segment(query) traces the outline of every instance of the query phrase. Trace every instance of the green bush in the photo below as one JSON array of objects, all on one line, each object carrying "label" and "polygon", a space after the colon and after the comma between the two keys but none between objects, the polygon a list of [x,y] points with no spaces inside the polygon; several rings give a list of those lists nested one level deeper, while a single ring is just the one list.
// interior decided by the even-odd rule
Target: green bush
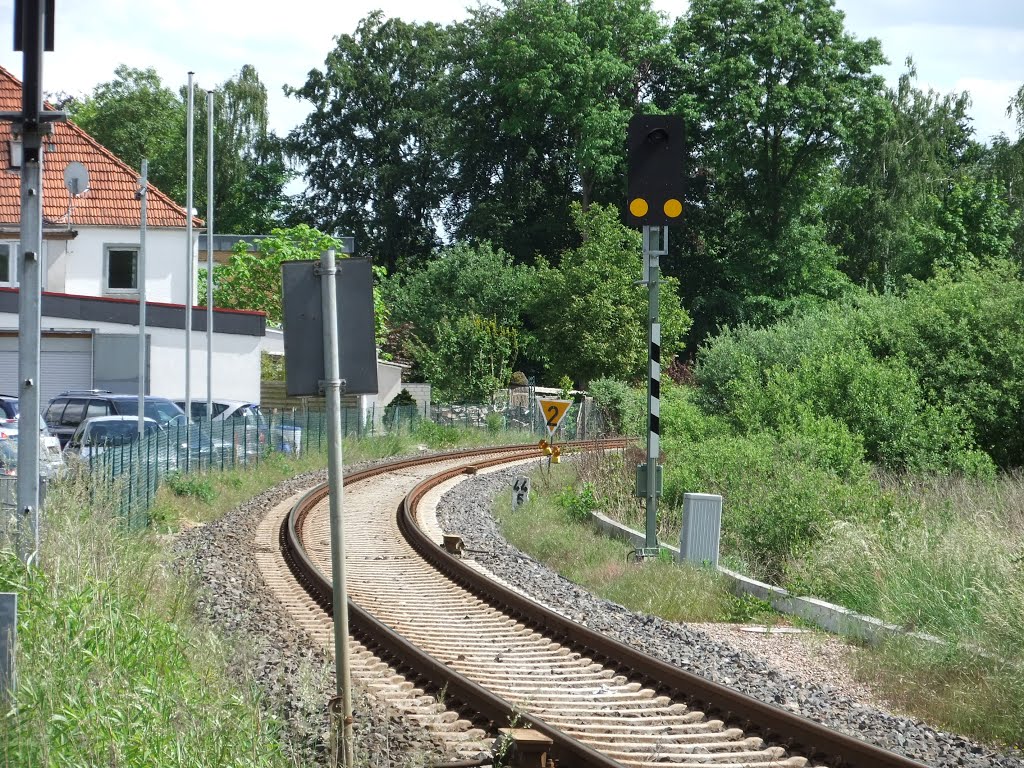
[{"label": "green bush", "polygon": [[386,405],[382,417],[382,421],[385,427],[391,429],[404,422],[409,423],[415,422],[419,416],[416,399],[403,387],[400,392]]},{"label": "green bush", "polygon": [[722,415],[744,435],[766,430],[784,434],[802,433],[816,422],[830,423],[832,432],[841,422],[855,443],[862,443],[865,457],[887,468],[920,471],[957,471],[992,475],[993,465],[973,444],[971,424],[959,407],[932,399],[919,381],[916,371],[901,357],[877,358],[865,340],[860,339],[851,314],[860,311],[853,307],[832,307],[764,329],[740,328],[725,332],[702,349],[697,370],[701,404],[711,412]]},{"label": "green bush", "polygon": [[784,439],[769,433],[747,436],[723,435],[697,441],[679,440],[667,435],[663,443],[670,460],[666,462],[664,509],[681,509],[685,492],[713,493],[723,495],[722,553],[755,576],[775,581],[782,577],[790,560],[807,550],[829,531],[835,521],[882,517],[890,503],[864,471],[850,470],[848,478],[841,478],[833,470],[812,463],[821,457],[808,456],[808,438]]},{"label": "green bush", "polygon": [[564,511],[569,520],[576,522],[584,522],[589,520],[591,511],[597,508],[597,502],[595,496],[595,489],[592,483],[587,482],[578,488],[569,485],[561,491],[556,498],[556,502]]},{"label": "green bush", "polygon": [[197,498],[205,502],[212,502],[216,494],[209,478],[202,475],[192,474],[184,474],[175,472],[166,476],[166,484],[177,496]]},{"label": "green bush", "polygon": [[599,378],[589,384],[588,390],[593,397],[608,430],[614,434],[627,435],[639,435],[643,431],[646,409],[643,393],[624,382],[609,378]]},{"label": "green bush", "polygon": [[505,418],[502,413],[494,412],[488,412],[485,417],[485,423],[486,429],[489,434],[495,434],[504,430],[505,424]]},{"label": "green bush", "polygon": [[413,435],[418,439],[423,441],[428,447],[437,449],[452,448],[459,444],[461,437],[461,431],[456,426],[437,424],[428,420],[421,420],[416,423],[413,430]]}]

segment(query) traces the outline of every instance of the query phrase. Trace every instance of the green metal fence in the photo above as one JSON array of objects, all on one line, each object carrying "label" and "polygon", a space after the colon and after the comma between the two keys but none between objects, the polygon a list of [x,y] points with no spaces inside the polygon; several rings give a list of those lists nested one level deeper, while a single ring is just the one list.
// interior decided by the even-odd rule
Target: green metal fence
[{"label": "green metal fence", "polygon": [[[113,490],[119,513],[132,528],[149,525],[149,511],[159,485],[170,475],[215,471],[260,465],[273,452],[296,456],[309,452],[326,453],[328,437],[327,417],[325,411],[297,411],[264,413],[258,420],[242,419],[213,422],[205,421],[166,426],[139,439],[125,439],[81,447],[79,456],[69,456],[68,461],[83,464],[94,487]],[[507,431],[529,432],[539,437],[548,435],[543,418],[535,407],[513,407],[506,405],[455,405],[405,406],[385,409],[378,420],[376,410],[343,409],[341,421],[344,437],[366,438],[384,435],[413,433],[423,420],[444,426],[482,429],[492,433]],[[592,403],[573,404],[563,421],[558,434],[559,440],[582,439],[603,434],[604,424]]]}]

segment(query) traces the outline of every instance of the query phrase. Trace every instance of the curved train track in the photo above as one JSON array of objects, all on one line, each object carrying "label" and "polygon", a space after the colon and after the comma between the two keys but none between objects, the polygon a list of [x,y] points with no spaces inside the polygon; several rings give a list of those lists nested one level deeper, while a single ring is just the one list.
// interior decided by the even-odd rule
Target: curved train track
[{"label": "curved train track", "polygon": [[[473,450],[390,462],[345,476],[345,485],[367,484],[366,502],[345,505],[347,579],[349,590],[349,627],[357,646],[356,658],[380,659],[420,687],[414,693],[430,688],[457,702],[463,717],[484,729],[467,731],[469,740],[514,725],[549,737],[548,756],[564,767],[679,766],[831,766],[835,768],[923,768],[917,763],[672,666],[576,623],[497,582],[439,546],[438,532],[429,533],[417,522],[417,504],[431,489],[459,475],[537,457],[535,445]],[[309,490],[287,512],[277,529],[281,555],[295,578],[325,614],[330,615],[331,597],[327,501],[327,484]],[[571,451],[620,447],[622,442],[573,443]],[[389,479],[399,473],[405,481],[401,491]],[[422,714],[437,711],[424,696]],[[414,684],[402,681],[399,686],[408,693]]]}]

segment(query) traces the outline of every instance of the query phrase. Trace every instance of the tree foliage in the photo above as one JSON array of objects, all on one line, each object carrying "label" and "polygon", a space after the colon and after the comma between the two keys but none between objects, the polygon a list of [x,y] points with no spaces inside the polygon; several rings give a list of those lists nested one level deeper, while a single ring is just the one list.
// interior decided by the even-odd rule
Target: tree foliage
[{"label": "tree foliage", "polygon": [[[216,88],[214,136],[214,193],[215,225],[218,231],[245,234],[269,233],[285,206],[283,187],[288,177],[279,140],[267,128],[267,92],[254,67],[245,64],[237,75]],[[89,96],[79,99],[69,99],[66,105],[73,120],[132,168],[140,168],[143,157],[149,160],[149,181],[181,204],[185,204],[187,192],[186,143],[187,93],[184,87],[177,93],[164,84],[154,68],[136,69],[121,64],[115,71],[113,80],[97,85]],[[194,107],[194,206],[205,216],[207,187],[204,182],[207,152],[206,103],[202,89],[197,88]]]},{"label": "tree foliage", "polygon": [[[322,251],[334,248],[341,258],[341,244],[332,237],[305,225],[289,228],[275,228],[268,237],[260,239],[252,251],[246,242],[237,243],[227,264],[214,266],[214,307],[263,311],[271,325],[280,326],[283,320],[281,264],[286,261],[319,259]],[[376,284],[374,290],[375,333],[379,345],[387,335],[388,313],[379,288]],[[205,272],[200,272],[200,301],[205,304]],[[378,280],[383,277],[383,271],[374,267],[375,276]]]},{"label": "tree foliage", "polygon": [[[545,331],[538,335],[538,343],[548,362],[549,379],[565,374],[582,387],[601,376],[636,381],[644,376],[648,361],[646,288],[636,284],[641,277],[640,236],[620,223],[617,211],[611,206],[592,205],[586,212],[578,204],[573,207],[574,224],[582,237],[581,246],[564,252],[556,269],[542,264],[538,272],[538,301],[532,313],[535,323]],[[690,321],[679,300],[677,280],[668,276],[660,286],[660,314],[663,359],[670,360],[681,346]]]},{"label": "tree foliage", "polygon": [[154,68],[139,69],[118,65],[112,80],[96,86],[90,95],[80,100],[72,99],[66,105],[71,119],[131,167],[140,169],[142,159],[149,159],[149,181],[177,200],[185,202],[185,108],[176,93],[164,84]]},{"label": "tree foliage", "polygon": [[440,148],[447,118],[439,107],[451,41],[448,31],[436,24],[415,24],[387,18],[375,11],[360,22],[354,35],[340,35],[322,70],[312,70],[303,87],[289,89],[289,93],[309,103],[313,112],[288,136],[288,152],[302,166],[307,188],[299,204],[299,213],[325,231],[354,235],[362,253],[373,257],[378,264],[392,269],[399,264],[415,264],[427,258],[438,243],[437,229],[449,166]]}]

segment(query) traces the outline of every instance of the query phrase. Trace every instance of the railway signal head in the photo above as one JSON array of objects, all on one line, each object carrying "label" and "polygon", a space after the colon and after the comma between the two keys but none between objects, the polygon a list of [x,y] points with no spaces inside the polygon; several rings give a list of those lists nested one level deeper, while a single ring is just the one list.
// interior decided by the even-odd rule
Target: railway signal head
[{"label": "railway signal head", "polygon": [[629,122],[627,137],[627,216],[629,223],[638,226],[664,226],[680,222],[684,190],[684,162],[685,130],[682,117],[671,115],[635,115]]}]

